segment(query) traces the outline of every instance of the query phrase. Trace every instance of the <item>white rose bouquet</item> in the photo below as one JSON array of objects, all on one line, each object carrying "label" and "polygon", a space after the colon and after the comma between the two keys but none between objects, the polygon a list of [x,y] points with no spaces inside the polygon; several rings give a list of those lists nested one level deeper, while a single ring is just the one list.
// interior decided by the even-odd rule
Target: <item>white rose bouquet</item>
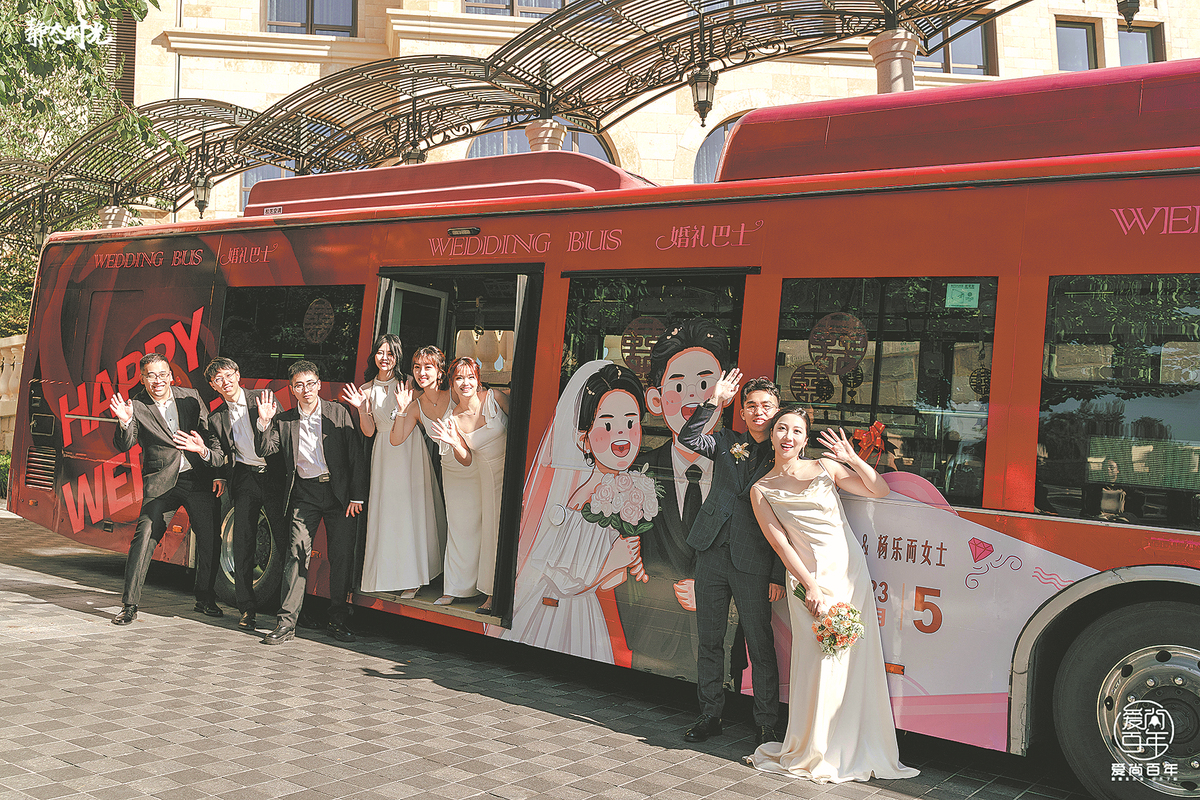
[{"label": "white rose bouquet", "polygon": [[587,501],[581,509],[581,515],[586,521],[612,528],[622,536],[640,536],[650,530],[653,519],[659,512],[659,498],[664,490],[647,474],[645,464],[642,471],[605,473]]}]

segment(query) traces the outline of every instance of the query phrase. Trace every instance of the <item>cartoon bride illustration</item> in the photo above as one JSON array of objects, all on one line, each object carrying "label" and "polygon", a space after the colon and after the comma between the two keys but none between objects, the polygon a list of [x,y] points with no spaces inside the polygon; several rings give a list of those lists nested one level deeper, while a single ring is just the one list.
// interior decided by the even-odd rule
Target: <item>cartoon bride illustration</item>
[{"label": "cartoon bride illustration", "polygon": [[[558,404],[552,425],[543,440],[531,477],[530,486],[549,486],[541,513],[523,522],[512,626],[502,637],[603,662],[614,663],[612,645],[597,591],[617,586],[631,576],[646,581],[639,554],[640,537],[659,510],[655,481],[642,473],[629,470],[641,447],[641,419],[646,411],[643,389],[633,371],[602,359],[583,364],[571,379]],[[525,541],[533,522],[537,526],[532,541]]]}]

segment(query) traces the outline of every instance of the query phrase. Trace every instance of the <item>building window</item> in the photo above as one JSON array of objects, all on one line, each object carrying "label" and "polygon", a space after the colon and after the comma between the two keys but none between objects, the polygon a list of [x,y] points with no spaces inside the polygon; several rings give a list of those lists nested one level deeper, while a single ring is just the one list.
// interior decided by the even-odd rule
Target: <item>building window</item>
[{"label": "building window", "polygon": [[491,15],[513,16],[525,18],[542,18],[548,16],[564,6],[567,0],[464,0],[464,12],[469,13]]},{"label": "building window", "polygon": [[[523,128],[489,131],[474,138],[468,151],[467,158],[473,158],[524,153],[530,152],[528,139]],[[617,163],[602,139],[590,133],[572,127],[563,119],[555,118],[556,121],[569,127],[561,149],[589,155],[612,164]],[[497,127],[503,124],[509,124],[509,120],[497,119],[488,123],[485,127]]]},{"label": "building window", "polygon": [[355,37],[356,0],[268,0],[268,15],[267,30],[271,32],[349,37]]},{"label": "building window", "polygon": [[993,53],[994,26],[989,22],[974,28],[955,38],[959,34],[978,22],[978,18],[968,18],[954,23],[947,32],[940,32],[930,39],[930,50],[936,48],[947,39],[954,40],[926,56],[917,55],[915,67],[917,71],[969,75],[996,75]]},{"label": "building window", "polygon": [[1127,66],[1140,65],[1163,60],[1163,46],[1161,40],[1161,26],[1153,27],[1138,27],[1131,30],[1118,29],[1118,38],[1121,66]]},{"label": "building window", "polygon": [[239,211],[244,212],[247,205],[250,191],[254,184],[261,180],[294,176],[294,171],[271,164],[266,164],[247,170],[241,174],[241,183],[239,207]]},{"label": "building window", "polygon": [[1091,23],[1058,21],[1056,25],[1058,68],[1063,71],[1083,71],[1097,68],[1095,25]]},{"label": "building window", "polygon": [[701,145],[697,152],[694,167],[694,183],[698,184],[711,183],[715,181],[717,171],[729,133],[737,122],[736,118],[713,128]]}]

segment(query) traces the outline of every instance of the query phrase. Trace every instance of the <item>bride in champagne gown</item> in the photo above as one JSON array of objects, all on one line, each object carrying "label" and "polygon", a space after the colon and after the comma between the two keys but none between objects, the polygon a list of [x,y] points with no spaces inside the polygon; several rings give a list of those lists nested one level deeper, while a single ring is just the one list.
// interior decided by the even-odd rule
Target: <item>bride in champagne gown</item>
[{"label": "bride in champagne gown", "polygon": [[[919,771],[904,766],[899,759],[871,582],[864,555],[845,519],[837,488],[866,497],[884,497],[890,491],[880,476],[855,453],[844,432],[823,431],[819,438],[826,457],[812,461],[803,457],[810,422],[806,410],[791,406],[780,411],[772,422],[771,439],[775,454],[775,467],[751,489],[758,524],[788,569],[788,598],[792,637],[788,725],[784,741],[762,744],[749,759],[757,769],[826,783],[914,777]],[[859,641],[837,656],[825,656],[812,632],[812,623],[837,602],[849,602],[862,613],[865,631]],[[806,589],[804,601],[793,594],[798,583]]]}]

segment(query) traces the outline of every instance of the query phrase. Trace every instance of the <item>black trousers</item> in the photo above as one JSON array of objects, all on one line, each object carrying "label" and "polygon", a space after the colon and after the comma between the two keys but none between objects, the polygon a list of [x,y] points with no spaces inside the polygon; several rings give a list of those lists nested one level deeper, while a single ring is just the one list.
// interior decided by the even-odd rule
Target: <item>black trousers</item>
[{"label": "black trousers", "polygon": [[254,589],[259,518],[264,506],[268,505],[265,470],[238,462],[234,465],[231,493],[233,517],[232,548],[233,552],[235,599],[239,612],[243,613],[256,611],[257,605]]},{"label": "black trousers", "polygon": [[140,605],[140,598],[149,566],[153,558],[153,554],[175,512],[182,506],[187,512],[196,543],[195,593],[198,602],[212,602],[215,598],[214,588],[219,555],[220,541],[214,525],[215,503],[211,481],[197,477],[194,470],[187,470],[180,475],[175,487],[162,496],[143,502],[128,555],[124,579],[123,603],[127,605]]},{"label": "black trousers", "polygon": [[778,722],[779,706],[779,675],[771,622],[771,606],[768,598],[769,576],[742,572],[733,565],[728,545],[718,545],[697,553],[695,587],[697,607],[698,651],[698,695],[701,713],[720,719],[724,708],[725,637],[728,626],[731,597],[736,602],[751,660],[754,698],[755,725],[774,728]]},{"label": "black trousers", "polygon": [[329,623],[344,623],[348,615],[347,595],[350,588],[350,573],[357,527],[355,518],[346,516],[346,506],[338,501],[329,482],[321,482],[316,479],[302,479],[297,476],[292,489],[288,517],[291,536],[283,567],[282,599],[278,623],[287,627],[296,627],[304,597],[313,539],[320,523],[324,521],[326,533],[327,560],[330,566],[329,588],[330,592]]}]

